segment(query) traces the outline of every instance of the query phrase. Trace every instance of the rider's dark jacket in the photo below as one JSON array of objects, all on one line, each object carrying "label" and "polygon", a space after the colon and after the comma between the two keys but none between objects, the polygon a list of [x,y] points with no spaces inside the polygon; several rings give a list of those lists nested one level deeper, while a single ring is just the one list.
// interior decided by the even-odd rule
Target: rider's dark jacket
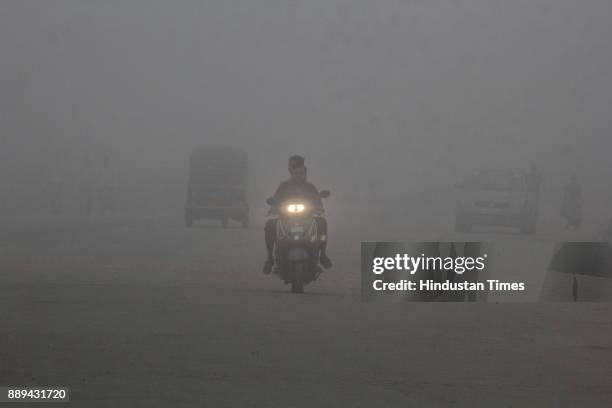
[{"label": "rider's dark jacket", "polygon": [[322,211],[324,207],[318,190],[312,183],[291,178],[281,183],[272,197],[275,206],[276,206],[290,199],[302,199],[307,201]]}]

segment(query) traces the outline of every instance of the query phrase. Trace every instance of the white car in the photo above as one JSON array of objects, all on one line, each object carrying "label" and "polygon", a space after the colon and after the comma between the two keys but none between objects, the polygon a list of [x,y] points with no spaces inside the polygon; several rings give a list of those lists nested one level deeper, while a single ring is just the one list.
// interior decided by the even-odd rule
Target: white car
[{"label": "white car", "polygon": [[535,192],[529,191],[526,187],[524,174],[518,173],[486,172],[479,171],[457,184],[456,223],[456,230],[460,232],[470,231],[473,227],[479,225],[486,226],[517,227],[522,233],[531,234],[535,233],[538,213],[538,198]]}]

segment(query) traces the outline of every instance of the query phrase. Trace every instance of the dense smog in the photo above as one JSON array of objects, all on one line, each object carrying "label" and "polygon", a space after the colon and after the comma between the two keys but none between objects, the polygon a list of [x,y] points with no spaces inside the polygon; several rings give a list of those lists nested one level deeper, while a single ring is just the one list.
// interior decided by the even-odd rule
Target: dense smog
[{"label": "dense smog", "polygon": [[[611,301],[612,297],[612,132],[612,3],[601,1],[540,0],[332,1],[148,1],[4,0],[0,8],[0,395],[10,388],[66,387],[73,407],[147,407],[468,406],[607,407],[612,405]],[[492,258],[486,269],[487,293],[463,292],[480,286],[466,274],[454,289],[440,263],[428,277],[437,294],[390,295],[386,302],[376,302],[376,285],[389,292],[393,272],[372,285],[364,276],[364,260],[373,259],[398,271],[401,260],[416,269],[437,256],[472,256],[485,266],[484,251]],[[526,293],[511,293],[512,282],[520,282]],[[385,247],[366,243],[398,243]]]}]

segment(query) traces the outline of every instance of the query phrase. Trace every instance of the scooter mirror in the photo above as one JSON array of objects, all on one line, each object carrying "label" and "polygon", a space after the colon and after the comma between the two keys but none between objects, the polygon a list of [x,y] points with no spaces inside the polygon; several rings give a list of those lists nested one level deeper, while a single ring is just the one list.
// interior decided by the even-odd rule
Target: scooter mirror
[{"label": "scooter mirror", "polygon": [[274,203],[274,201],[272,197],[271,197],[267,199],[266,202],[269,205],[273,205]]},{"label": "scooter mirror", "polygon": [[319,194],[321,198],[328,198],[330,195],[331,194],[330,191],[326,190],[321,190]]}]

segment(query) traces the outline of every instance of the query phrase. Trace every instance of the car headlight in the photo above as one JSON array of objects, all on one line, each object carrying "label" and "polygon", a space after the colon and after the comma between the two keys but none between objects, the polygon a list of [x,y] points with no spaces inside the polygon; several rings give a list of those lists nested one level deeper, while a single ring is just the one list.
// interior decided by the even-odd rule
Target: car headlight
[{"label": "car headlight", "polygon": [[304,211],[305,209],[305,205],[304,205],[300,203],[296,204],[289,204],[286,208],[288,213],[300,213]]}]

